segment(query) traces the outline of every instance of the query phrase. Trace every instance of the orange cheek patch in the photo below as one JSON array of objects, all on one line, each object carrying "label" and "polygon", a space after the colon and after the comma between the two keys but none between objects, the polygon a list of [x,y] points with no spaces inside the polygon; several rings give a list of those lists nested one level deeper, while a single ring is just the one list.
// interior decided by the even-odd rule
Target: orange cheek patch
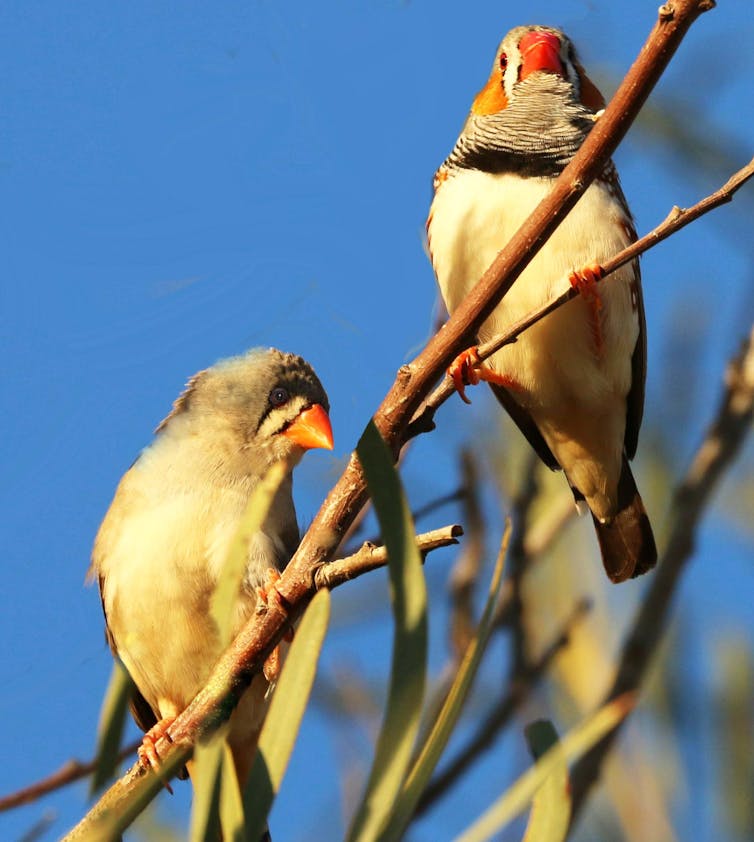
[{"label": "orange cheek patch", "polygon": [[496,113],[506,108],[508,104],[508,101],[503,90],[501,80],[497,70],[495,68],[483,89],[478,93],[473,102],[471,112],[477,115],[486,115]]}]

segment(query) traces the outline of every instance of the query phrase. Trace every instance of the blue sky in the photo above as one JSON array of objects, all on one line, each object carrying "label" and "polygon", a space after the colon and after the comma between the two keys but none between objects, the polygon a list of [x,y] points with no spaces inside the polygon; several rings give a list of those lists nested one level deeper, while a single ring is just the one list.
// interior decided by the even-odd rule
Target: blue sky
[{"label": "blue sky", "polygon": [[[6,568],[0,614],[4,683],[0,704],[5,761],[0,766],[0,793],[8,792],[92,751],[99,705],[110,668],[97,594],[83,584],[93,537],[119,480],[191,374],[218,359],[261,344],[301,353],[314,365],[330,395],[336,451],[308,455],[297,476],[297,504],[300,520],[309,521],[398,367],[423,345],[431,328],[436,286],[421,243],[433,171],[451,148],[475,91],[485,82],[498,40],[511,26],[535,21],[562,26],[575,40],[590,75],[611,87],[632,61],[650,28],[658,2],[529,2],[524,21],[511,4],[427,2],[145,3],[10,3],[0,13],[0,71],[5,87],[1,120],[3,375],[2,542]],[[723,364],[753,320],[751,196],[743,197],[654,251],[643,262],[649,333],[648,427],[677,470],[682,469],[712,412]],[[741,4],[723,3],[695,25],[651,104],[662,106],[652,122],[633,130],[616,157],[641,233],[654,226],[674,204],[690,204],[723,181],[729,151],[738,167],[751,156],[753,57],[749,49],[753,27]],[[742,630],[751,642],[752,535],[722,511],[724,497],[705,527],[682,597],[691,622]],[[440,429],[413,453],[405,475],[415,505],[455,486],[455,449],[491,407],[481,396],[469,412],[456,402],[444,410]],[[86,808],[81,784],[35,806],[0,816],[0,836],[16,839],[49,807],[58,813],[50,839],[72,824]],[[335,627],[329,655],[385,665],[390,641],[376,620],[342,641]],[[290,790],[300,793],[312,753],[338,773],[322,715],[313,714],[292,767]],[[678,115],[684,130],[702,136],[723,159],[687,163],[676,140],[657,133],[664,118]],[[440,811],[421,826],[416,838],[437,838],[438,828],[460,829],[493,795],[480,777],[468,815]],[[323,792],[308,788],[302,808],[317,817],[340,810],[338,786],[323,775]],[[274,816],[282,839],[306,838],[290,811]],[[437,599],[441,600],[448,556],[438,561]],[[743,479],[754,458],[751,443],[736,474]],[[185,813],[185,792],[164,809]],[[342,615],[348,614],[348,593],[335,601]]]}]

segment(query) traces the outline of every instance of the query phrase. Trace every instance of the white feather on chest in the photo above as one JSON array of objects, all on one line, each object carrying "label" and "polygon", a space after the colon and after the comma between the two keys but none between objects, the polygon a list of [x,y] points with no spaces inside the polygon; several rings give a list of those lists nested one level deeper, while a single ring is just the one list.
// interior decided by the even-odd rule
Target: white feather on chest
[{"label": "white feather on chest", "polygon": [[[596,478],[579,476],[586,453],[607,474],[608,485],[618,481],[625,428],[626,400],[631,384],[631,360],[640,330],[634,289],[634,267],[629,265],[599,286],[602,307],[599,317],[604,342],[601,350],[595,346],[593,307],[579,297],[539,322],[489,360],[492,367],[519,384],[512,394],[528,409],[570,479],[588,496]],[[541,199],[550,191],[554,179],[460,170],[440,184],[431,207],[428,234],[431,256],[441,293],[451,314]],[[479,341],[485,341],[565,289],[569,272],[614,255],[630,242],[620,206],[603,183],[595,182],[515,282],[511,289],[479,331]]]}]

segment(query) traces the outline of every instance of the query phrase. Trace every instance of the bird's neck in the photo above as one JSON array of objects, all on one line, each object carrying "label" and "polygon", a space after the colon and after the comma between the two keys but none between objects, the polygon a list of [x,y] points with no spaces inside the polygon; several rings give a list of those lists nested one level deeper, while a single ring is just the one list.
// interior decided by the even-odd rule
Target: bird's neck
[{"label": "bird's neck", "polygon": [[205,485],[231,489],[245,496],[250,495],[261,478],[277,458],[271,448],[249,448],[242,445],[237,434],[220,423],[210,434],[204,424],[200,434],[191,428],[189,419],[175,418],[144,453],[141,457],[156,461],[172,485],[196,486],[198,482]]},{"label": "bird's neck", "polygon": [[496,173],[513,173],[523,176],[557,176],[573,157],[594,124],[592,112],[574,98],[570,89],[564,91],[565,82],[556,77],[544,80],[547,84],[516,97],[502,111],[486,115],[471,114],[453,150],[443,166],[451,170],[467,168]]}]

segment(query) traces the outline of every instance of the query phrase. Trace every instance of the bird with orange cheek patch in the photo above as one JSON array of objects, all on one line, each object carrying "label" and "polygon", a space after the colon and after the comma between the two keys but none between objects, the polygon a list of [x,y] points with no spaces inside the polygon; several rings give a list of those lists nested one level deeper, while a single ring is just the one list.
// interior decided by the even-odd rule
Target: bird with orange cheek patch
[{"label": "bird with orange cheek patch", "polygon": [[[616,583],[644,573],[656,563],[657,554],[651,527],[628,463],[636,451],[643,408],[646,361],[645,321],[638,261],[625,265],[596,289],[601,263],[636,240],[632,218],[613,165],[610,161],[479,329],[478,340],[487,341],[561,291],[565,276],[582,294],[546,317],[481,365],[472,347],[457,358],[450,370],[464,398],[463,386],[484,379],[543,460],[550,468],[563,470],[578,502],[584,500],[591,511],[607,576]],[[573,44],[561,30],[543,26],[522,26],[509,31],[498,48],[489,80],[473,101],[471,111],[451,153],[436,173],[434,196],[427,225],[430,254],[443,299],[451,314],[551,187],[587,136],[604,101],[579,64]]]}]

